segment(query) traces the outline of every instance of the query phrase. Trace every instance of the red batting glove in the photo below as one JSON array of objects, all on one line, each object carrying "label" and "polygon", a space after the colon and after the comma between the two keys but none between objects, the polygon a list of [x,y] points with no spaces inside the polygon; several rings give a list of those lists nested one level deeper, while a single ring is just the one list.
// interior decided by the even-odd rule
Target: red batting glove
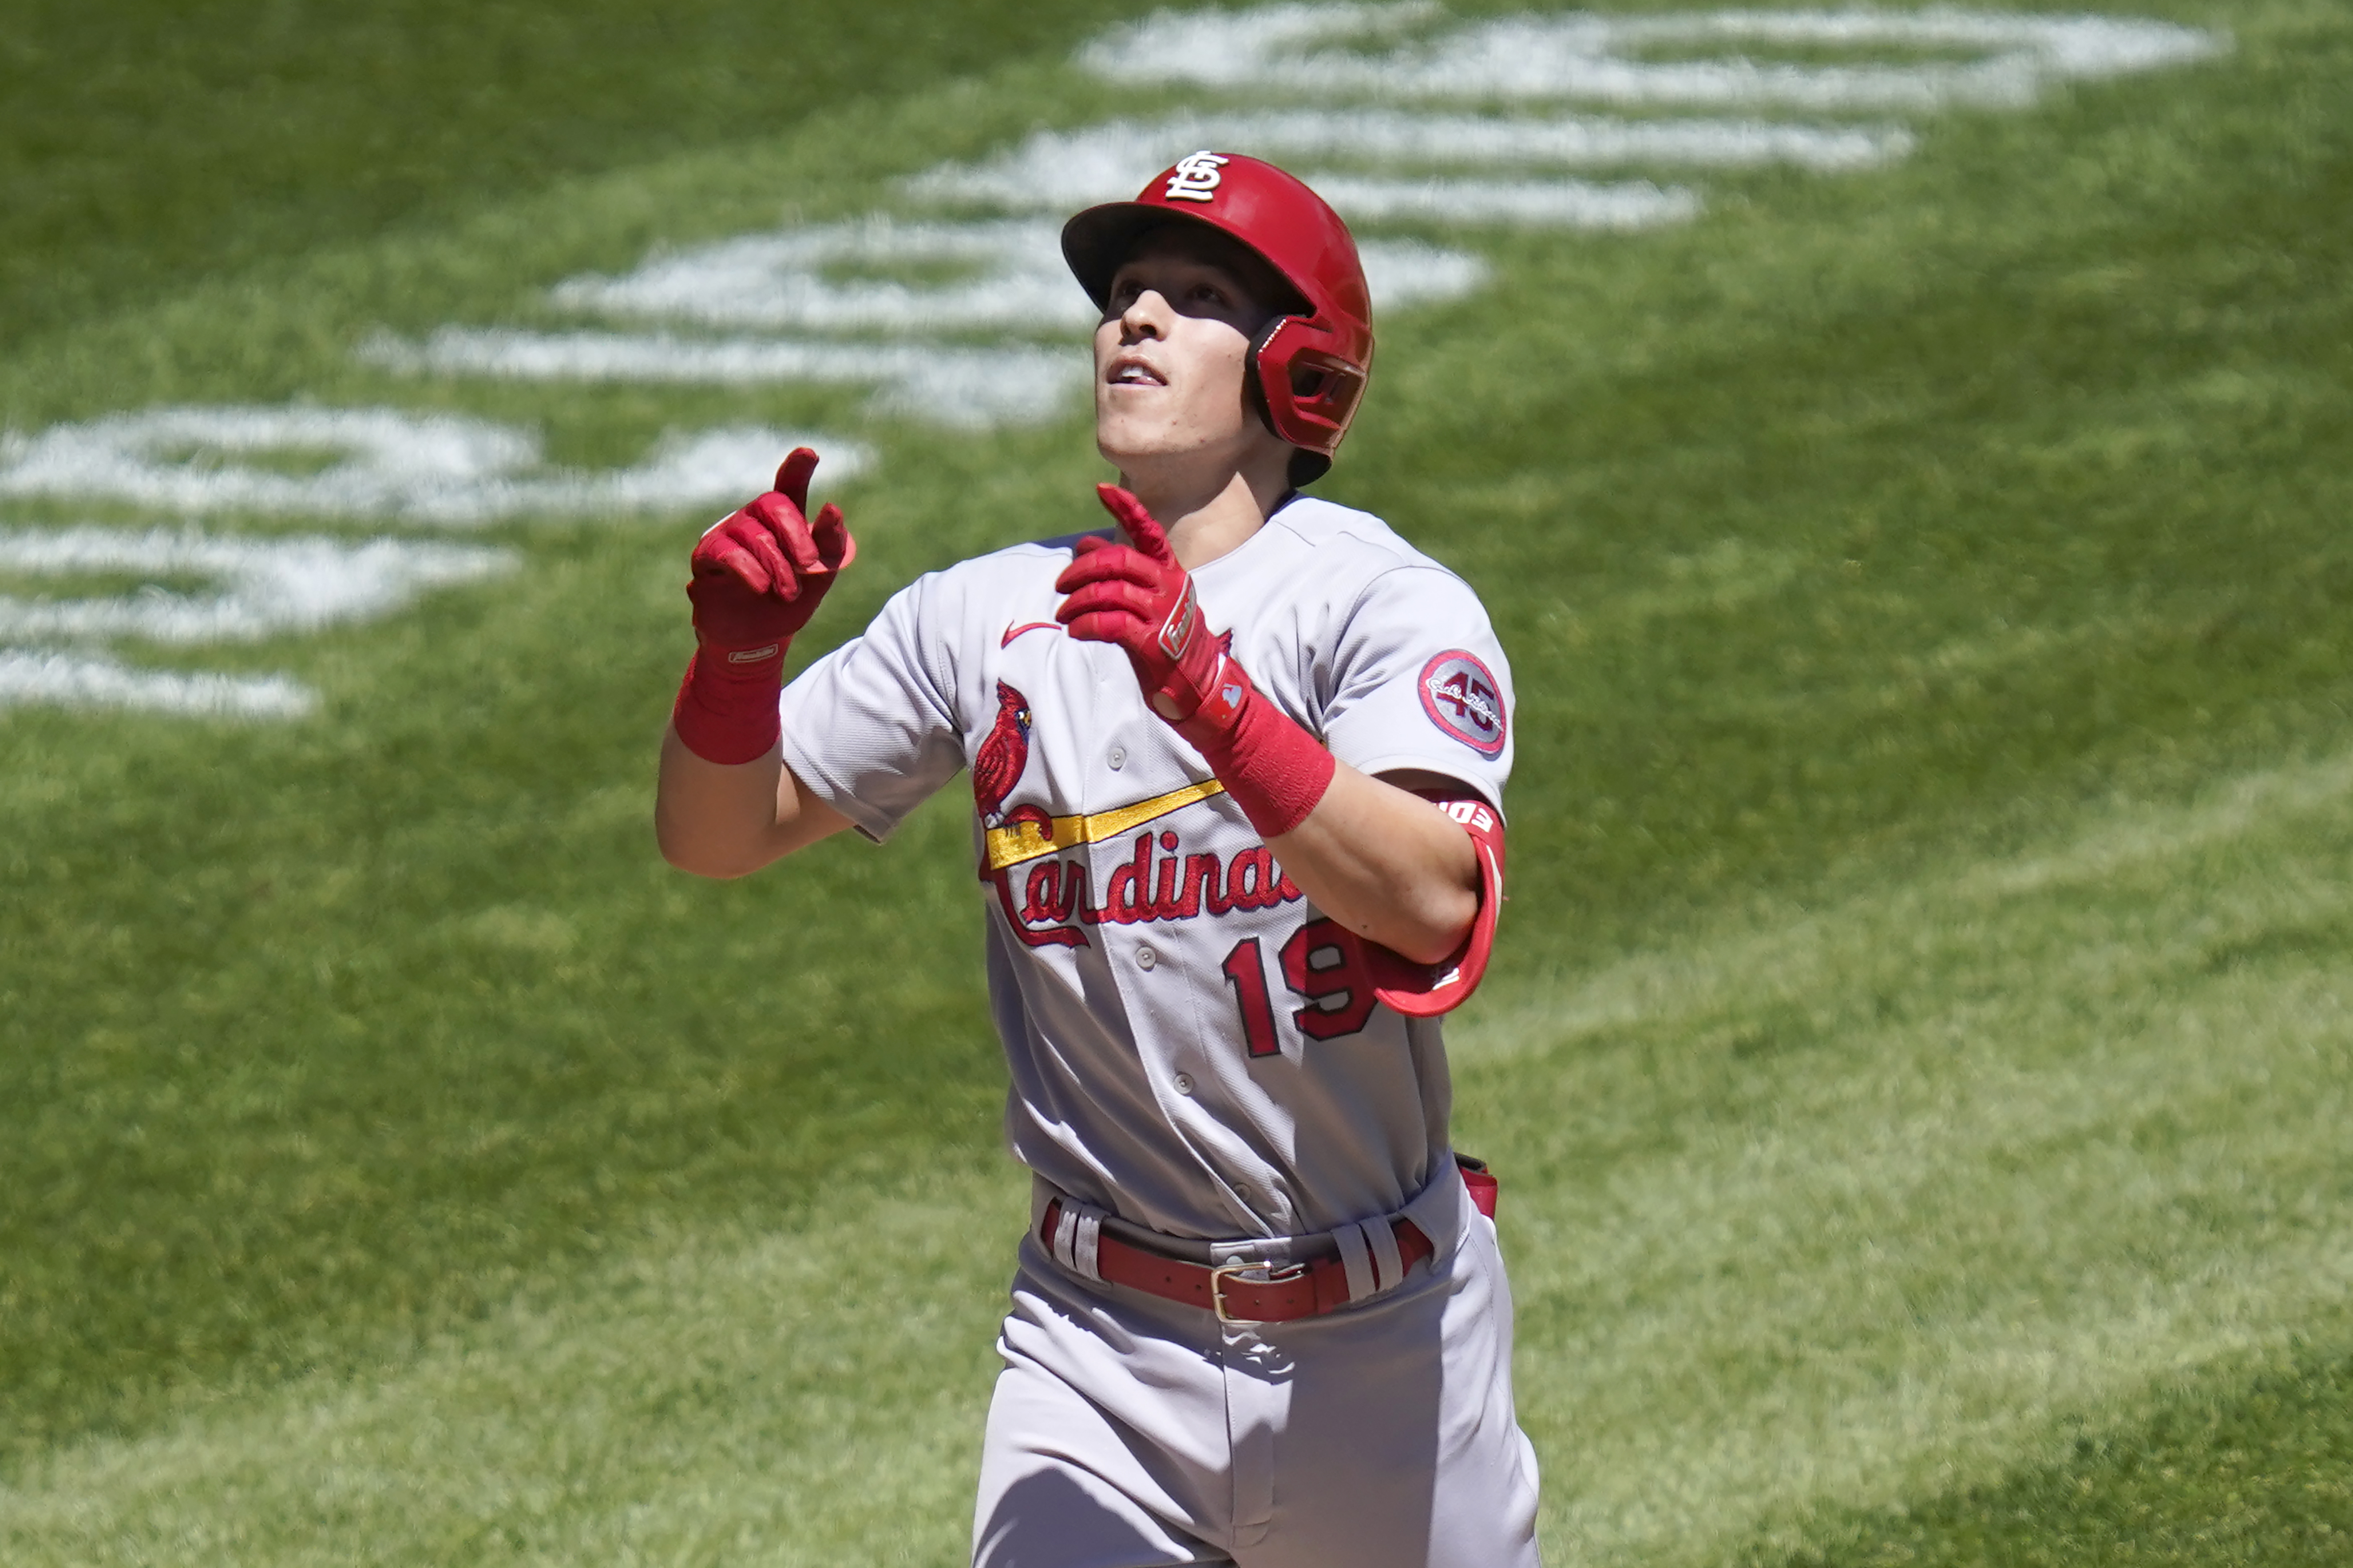
[{"label": "red batting glove", "polygon": [[1098,485],[1098,496],[1132,542],[1124,546],[1092,535],[1078,540],[1072,562],[1057,579],[1056,590],[1068,595],[1055,613],[1074,638],[1117,644],[1126,655],[1150,707],[1201,753],[1263,838],[1278,837],[1296,828],[1319,803],[1336,767],[1333,758],[1311,735],[1255,690],[1246,672],[1206,627],[1190,576],[1178,563],[1163,529],[1134,495],[1115,485]]},{"label": "red batting glove", "polygon": [[1123,546],[1092,534],[1076,542],[1073,563],[1057,578],[1056,590],[1069,595],[1056,615],[1075,637],[1117,644],[1125,651],[1150,705],[1163,719],[1182,729],[1209,704],[1207,719],[1216,730],[1223,710],[1213,704],[1222,653],[1202,621],[1191,579],[1176,560],[1163,529],[1136,498],[1117,485],[1099,485],[1097,494],[1134,543]]},{"label": "red batting glove", "polygon": [[706,761],[733,765],[755,761],[776,746],[779,739],[778,696],[789,638],[806,626],[835,578],[853,562],[857,550],[838,507],[828,503],[811,523],[805,516],[807,486],[819,458],[803,447],[789,454],[777,471],[774,489],[707,530],[692,553],[688,589],[698,643],[674,707],[673,724],[686,747]]}]

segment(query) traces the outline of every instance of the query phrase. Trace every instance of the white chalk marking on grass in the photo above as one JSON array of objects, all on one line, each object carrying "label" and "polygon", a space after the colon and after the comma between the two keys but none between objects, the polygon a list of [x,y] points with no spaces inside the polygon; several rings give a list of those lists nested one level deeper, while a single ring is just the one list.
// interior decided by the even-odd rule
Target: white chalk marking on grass
[{"label": "white chalk marking on grass", "polygon": [[1444,301],[1470,295],[1486,281],[1493,268],[1482,256],[1412,240],[1390,239],[1359,239],[1358,248],[1371,298],[1377,310]]},{"label": "white chalk marking on grass", "polygon": [[1939,5],[1909,12],[1857,8],[1806,11],[1740,10],[1610,16],[1611,32],[1623,44],[1714,40],[1856,47],[1953,47],[2032,53],[2054,79],[2094,79],[2171,68],[2214,57],[2229,47],[2226,34],[2156,20],[2084,14],[2042,16],[1968,11]]},{"label": "white chalk marking on grass", "polygon": [[[974,331],[1012,326],[1086,325],[1093,317],[1060,256],[1059,225],[1028,221],[950,224],[902,222],[879,215],[865,220],[740,237],[671,256],[657,254],[623,277],[582,276],[558,284],[550,297],[557,306],[606,315],[695,322],[716,327],[794,328],[835,331],[883,328],[897,331]],[[912,263],[963,268],[964,277],[930,284],[851,273],[849,269],[904,267]]]},{"label": "white chalk marking on grass", "polygon": [[1661,187],[1648,182],[1598,184],[1577,181],[1535,182],[1488,182],[1440,179],[1389,179],[1326,175],[1316,177],[1315,187],[1345,216],[1372,220],[1420,220],[1461,224],[1493,224],[1605,231],[1640,230],[1689,221],[1699,214],[1703,203],[1695,192],[1681,187]]},{"label": "white chalk marking on grass", "polygon": [[[1092,320],[1092,310],[1065,269],[1052,226],[1020,226],[1040,254],[1025,258],[991,250],[1008,268],[1043,274],[1050,264],[1057,280],[1053,303],[1027,319],[1005,311],[998,321],[1061,333],[1068,346],[812,340],[444,327],[418,344],[380,333],[357,350],[363,361],[400,373],[487,376],[512,380],[754,384],[787,383],[876,386],[871,411],[969,431],[1048,421],[1069,412],[1090,377],[1090,358],[1071,326]],[[1490,270],[1483,258],[1413,240],[1367,240],[1359,247],[1372,294],[1385,307],[1461,297],[1481,286]],[[709,258],[715,273],[714,299],[734,286],[737,309],[749,299],[738,241],[658,259],[638,274],[558,290],[575,304],[606,300],[609,291],[647,279],[659,283],[630,296],[647,314],[671,299],[692,298],[696,266]],[[894,286],[891,314],[877,307],[873,324],[917,333],[957,314],[955,284],[944,291]],[[863,239],[915,233],[921,245],[931,246],[944,226],[859,226]],[[1011,225],[975,225],[993,244]],[[1402,210],[1419,196],[1418,188],[1389,198]]]},{"label": "white chalk marking on grass", "polygon": [[[1925,10],[1708,11],[1638,16],[1585,13],[1460,22],[1427,0],[1398,4],[1277,5],[1249,11],[1162,12],[1102,34],[1077,51],[1081,66],[1120,80],[1391,100],[1560,100],[1924,111],[1953,104],[2022,107],[2051,83],[2153,70],[2207,58],[2229,47],[2225,34],[2142,19]],[[444,327],[418,344],[381,335],[360,348],[362,360],[400,372],[534,380],[872,385],[868,410],[972,432],[1054,418],[1082,380],[1074,363],[1022,343],[975,344],[974,334],[1073,332],[1092,318],[1061,264],[1057,223],[1032,216],[966,222],[909,220],[877,212],[860,219],[744,236],[650,257],[628,274],[575,276],[550,290],[557,310],[722,332],[866,334],[949,340],[923,343]],[[1126,196],[1181,153],[1211,144],[1306,163],[1307,178],[1352,221],[1630,231],[1691,221],[1704,206],[1697,191],[1648,183],[1458,176],[1645,163],[1721,169],[1781,164],[1828,173],[1880,167],[1909,155],[1916,138],[1904,126],[1414,112],[1364,104],[1269,110],[1200,106],[1151,122],[1120,120],[1072,131],[1038,132],[992,158],[938,165],[898,182],[917,201],[1043,214]],[[1383,307],[1461,296],[1485,279],[1482,260],[1428,247],[1381,253],[1368,241],[1364,262]],[[421,501],[426,510],[582,504],[576,490],[523,491],[501,477],[495,502]],[[1850,48],[1855,64],[1808,65],[1751,59],[1738,49]],[[1975,58],[1873,62],[1870,51],[1939,51]],[[588,504],[629,505],[638,489],[621,485]],[[1716,53],[1716,58],[1659,58],[1660,52]]]},{"label": "white chalk marking on grass", "polygon": [[1058,350],[1018,344],[983,347],[739,338],[715,340],[589,331],[554,333],[445,326],[419,345],[383,337],[363,346],[363,356],[375,364],[403,372],[489,376],[512,380],[754,384],[787,383],[881,386],[873,408],[955,428],[975,429],[1047,421],[1066,411],[1091,373],[1083,347]]},{"label": "white chalk marking on grass", "polygon": [[[413,414],[398,410],[229,406],[151,409],[0,439],[0,496],[111,500],[191,513],[237,510],[265,514],[385,519],[450,526],[479,525],[526,513],[560,513],[578,517],[700,507],[755,494],[766,487],[782,455],[797,445],[815,446],[827,459],[819,473],[828,482],[849,478],[872,462],[870,448],[833,437],[745,427],[716,429],[664,440],[638,467],[615,470],[544,468],[537,437],[520,429],[461,416]],[[314,472],[289,472],[261,461],[274,454],[319,463]]]},{"label": "white chalk marking on grass", "polygon": [[[1376,54],[1313,47],[1343,37],[1384,32],[1432,16],[1430,6],[1275,6],[1247,12],[1165,12],[1108,32],[1077,52],[1081,66],[1113,79],[1180,81],[1229,89],[1278,86],[1288,93],[1372,94],[1393,99],[1577,99],[1628,104],[1782,105],[1815,110],[1930,110],[1952,105],[2023,107],[2054,81],[2097,79],[2191,63],[2228,47],[2221,34],[2160,22],[2088,16],[2041,16],[1957,11],[1727,11],[1633,17],[1586,13],[1489,20]],[[1958,49],[1981,52],[1977,60],[1817,66],[1760,62],[1738,56],[1696,60],[1642,59],[1630,51],[1683,43]]]},{"label": "white chalk marking on grass", "polygon": [[1322,4],[1287,1],[1244,11],[1159,9],[1141,22],[1115,26],[1080,47],[1076,59],[1085,68],[1104,76],[1196,81],[1210,85],[1248,85],[1268,59],[1293,59],[1308,46],[1403,31],[1447,16],[1437,0],[1387,0],[1387,4],[1340,0]]},{"label": "white chalk marking on grass", "polygon": [[250,641],[381,617],[413,602],[430,589],[506,574],[520,563],[513,552],[388,538],[356,543],[324,538],[243,538],[208,535],[191,530],[138,531],[82,526],[62,531],[0,531],[0,573],[31,575],[111,574],[205,577],[217,582],[219,592],[200,595],[171,591],[152,583],[127,595],[95,599],[51,600],[0,595],[0,639],[128,637],[174,646]]},{"label": "white chalk marking on grass", "polygon": [[[1095,312],[1071,278],[1060,247],[1060,224],[1031,221],[907,224],[878,219],[740,237],[679,253],[655,255],[629,275],[570,279],[550,293],[558,306],[602,314],[718,326],[875,329],[903,335],[988,328],[1063,332],[1092,323]],[[658,366],[699,364],[678,379],[934,382],[976,370],[1035,382],[1059,361],[1025,347],[945,344],[913,350],[866,343],[736,339],[652,348],[624,345],[647,341],[574,339],[476,333],[461,339],[437,332],[424,352],[459,369],[491,368],[468,360],[490,354],[501,374],[527,374],[529,342],[569,342],[575,375],[600,357],[615,364],[614,375],[643,374]],[[1454,296],[1476,287],[1486,273],[1480,258],[1419,243],[1368,241],[1360,248],[1376,297],[1388,304]],[[829,279],[823,268],[848,262],[879,268],[945,262],[974,268],[968,276],[934,284]],[[401,357],[378,342],[362,350],[383,363]]]},{"label": "white chalk marking on grass", "polygon": [[[1115,121],[1071,132],[1034,132],[1016,147],[981,163],[943,164],[902,182],[903,189],[919,199],[986,203],[1008,208],[1060,212],[1095,202],[1127,199],[1159,170],[1198,147],[1222,147],[1278,159],[1335,156],[1395,164],[1591,167],[1642,163],[1725,169],[1787,164],[1823,173],[1881,167],[1908,155],[1916,141],[1904,127],[1786,124],[1759,121],[1647,121],[1597,118],[1518,119],[1459,115],[1419,115],[1384,110],[1308,110],[1281,112],[1193,113],[1154,122]],[[1320,192],[1331,175],[1310,176]]]},{"label": "white chalk marking on grass", "polygon": [[111,708],[197,717],[283,720],[304,717],[315,709],[316,698],[308,689],[284,676],[243,677],[134,668],[97,654],[0,647],[0,707],[37,704],[74,708]]},{"label": "white chalk marking on grass", "polygon": [[[883,381],[912,374],[932,375],[936,362],[1041,366],[1056,355],[1023,345],[926,345],[909,347],[844,342],[727,339],[681,342],[681,345],[712,353],[719,365],[738,355],[755,367],[766,357],[798,359],[811,378]],[[1456,297],[1479,286],[1488,272],[1482,258],[1413,240],[1360,240],[1359,250],[1376,300],[1390,305]],[[1032,315],[1007,312],[1006,324],[1044,330],[1090,323],[1094,315],[1061,259],[1056,226],[1024,226],[1035,250],[1020,257],[1005,251],[1006,275],[1051,275],[1059,281],[1052,301]],[[934,329],[952,319],[949,307],[961,284],[950,292],[905,288],[894,291],[907,309],[900,313],[878,310],[870,324],[906,334]],[[661,261],[670,286],[691,295],[700,251]],[[880,260],[921,260],[924,254],[918,250]],[[685,319],[703,319],[703,312],[688,312]],[[946,226],[925,226],[934,235]],[[656,315],[649,297],[645,313]]]}]

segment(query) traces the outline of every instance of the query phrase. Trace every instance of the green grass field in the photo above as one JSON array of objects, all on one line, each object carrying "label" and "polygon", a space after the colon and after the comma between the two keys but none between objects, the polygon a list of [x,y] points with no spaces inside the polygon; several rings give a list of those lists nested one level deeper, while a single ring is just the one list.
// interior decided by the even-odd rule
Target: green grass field
[{"label": "green grass field", "polygon": [[[2353,1561],[2353,20],[2327,0],[2151,0],[2116,10],[2229,32],[2218,58],[1912,119],[1917,150],[1883,169],[1711,173],[1695,222],[1627,235],[1403,226],[1493,262],[1484,289],[1385,321],[1377,389],[1326,493],[1378,510],[1480,588],[1514,660],[1520,697],[1512,900],[1493,977],[1453,1027],[1459,1141],[1504,1173],[1522,1415],[1545,1467],[1547,1561],[1595,1564],[2324,1564]],[[196,649],[117,647],[140,667],[301,679],[319,699],[306,719],[238,721],[31,703],[0,707],[0,1552],[5,1563],[958,1563],[1023,1180],[997,1150],[1003,1075],[986,1019],[965,815],[952,789],[885,849],[839,841],[744,884],[696,883],[659,864],[648,822],[656,742],[687,647],[681,562],[709,508],[638,517],[519,515],[466,533],[520,564],[373,621]],[[0,427],[17,436],[154,405],[397,406],[538,427],[559,463],[627,466],[667,433],[749,423],[847,432],[877,461],[840,489],[862,555],[807,641],[843,638],[915,572],[1090,517],[1085,421],[944,434],[836,387],[532,383],[395,374],[353,352],[378,333],[537,319],[549,284],[672,247],[869,211],[908,173],[1139,108],[1068,57],[1122,10],[1106,4],[641,8],[100,4],[27,6],[0,34]],[[180,527],[180,513],[116,497],[0,495],[0,529]],[[233,510],[202,526],[248,542],[433,530]],[[128,579],[16,574],[0,562],[0,603],[115,591]]]}]

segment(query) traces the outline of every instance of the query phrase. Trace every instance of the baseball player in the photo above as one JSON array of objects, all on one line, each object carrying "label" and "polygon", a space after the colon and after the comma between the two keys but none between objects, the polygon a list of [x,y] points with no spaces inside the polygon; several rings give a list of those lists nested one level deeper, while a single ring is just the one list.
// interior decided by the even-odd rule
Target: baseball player
[{"label": "baseball player", "polygon": [[1510,1392],[1511,1303],[1491,1218],[1493,1184],[1452,1153],[1440,1017],[1479,982],[1503,895],[1503,792],[1512,755],[1509,669],[1473,591],[1372,517],[1300,492],[1327,469],[1364,394],[1372,350],[1368,290],[1343,222],[1303,184],[1261,161],[1204,151],[1159,174],[1136,199],[1082,211],[1063,230],[1064,255],[1102,316],[1094,335],[1096,442],[1121,479],[1100,492],[1115,527],[1010,547],[923,577],[892,597],[869,628],[781,687],[786,647],[856,552],[837,507],[805,515],[814,454],[795,451],[768,492],[702,537],[689,585],[698,641],[663,752],[657,828],[669,859],[701,875],[740,876],[848,826],[881,842],[930,794],[969,773],[993,1012],[1011,1068],[1005,1134],[1034,1181],[1032,1225],[1020,1245],[981,1464],[973,1562],[992,1568],[1118,1568],[1229,1562],[1245,1568],[1516,1568],[1535,1563],[1535,1467]]}]

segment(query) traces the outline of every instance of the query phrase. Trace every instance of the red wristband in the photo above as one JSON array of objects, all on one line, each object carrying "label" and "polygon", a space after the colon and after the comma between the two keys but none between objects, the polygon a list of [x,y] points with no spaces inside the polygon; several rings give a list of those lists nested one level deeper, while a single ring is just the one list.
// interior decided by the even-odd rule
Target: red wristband
[{"label": "red wristband", "polygon": [[1254,689],[1242,667],[1222,654],[1211,694],[1191,718],[1175,727],[1210,764],[1218,779],[1263,839],[1273,839],[1295,830],[1321,802],[1336,770],[1336,761],[1313,736]]},{"label": "red wristband", "polygon": [[729,650],[704,646],[690,661],[674,706],[671,722],[689,751],[710,763],[734,766],[757,761],[778,744],[780,734],[778,702],[788,638],[776,644],[760,648]]}]

